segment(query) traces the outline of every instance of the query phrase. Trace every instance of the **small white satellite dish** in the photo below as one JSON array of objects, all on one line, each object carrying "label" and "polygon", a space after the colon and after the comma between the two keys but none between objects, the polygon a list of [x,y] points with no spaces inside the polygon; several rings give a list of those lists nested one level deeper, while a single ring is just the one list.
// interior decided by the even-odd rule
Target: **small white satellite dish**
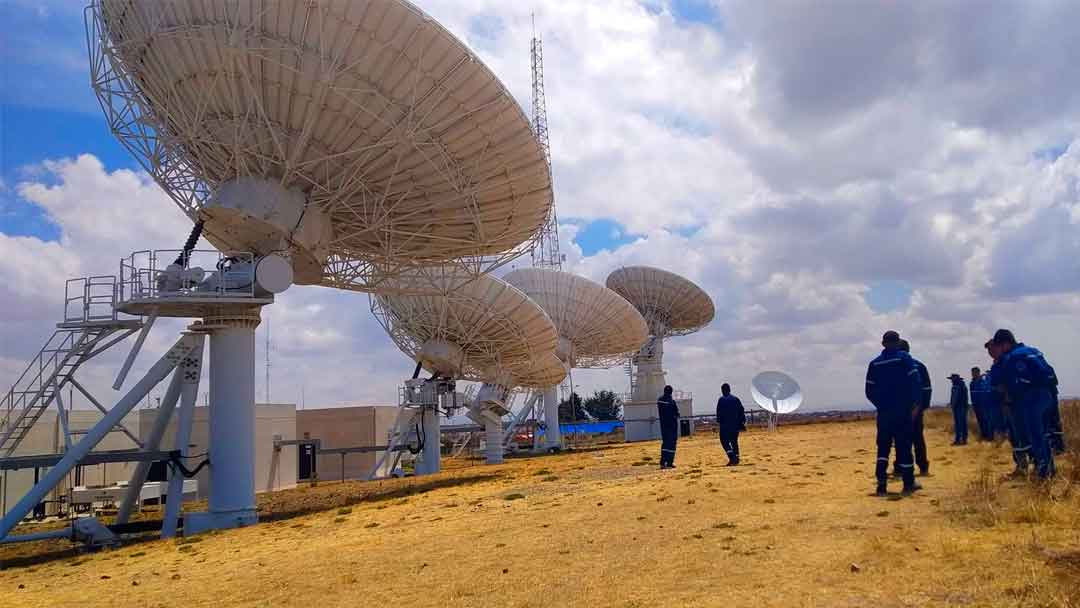
[{"label": "small white satellite dish", "polygon": [[775,371],[765,371],[756,375],[751,382],[751,391],[752,397],[757,405],[769,413],[769,430],[775,429],[778,415],[793,413],[803,403],[803,395],[800,387],[796,380],[783,372]]}]

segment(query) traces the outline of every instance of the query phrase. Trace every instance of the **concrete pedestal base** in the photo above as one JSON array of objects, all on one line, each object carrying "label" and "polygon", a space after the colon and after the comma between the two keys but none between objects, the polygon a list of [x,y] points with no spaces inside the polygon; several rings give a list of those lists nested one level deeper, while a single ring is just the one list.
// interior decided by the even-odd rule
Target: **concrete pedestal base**
[{"label": "concrete pedestal base", "polygon": [[258,520],[257,512],[253,509],[228,512],[203,512],[187,513],[183,515],[184,520],[183,535],[190,536],[210,530],[245,527],[256,524]]}]

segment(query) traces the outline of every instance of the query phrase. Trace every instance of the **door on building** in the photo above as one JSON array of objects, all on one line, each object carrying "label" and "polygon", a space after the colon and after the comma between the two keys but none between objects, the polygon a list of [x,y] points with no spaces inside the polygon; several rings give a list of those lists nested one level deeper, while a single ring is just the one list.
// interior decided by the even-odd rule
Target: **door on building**
[{"label": "door on building", "polygon": [[314,443],[304,443],[298,445],[298,480],[309,480],[314,477],[316,469],[316,452]]}]

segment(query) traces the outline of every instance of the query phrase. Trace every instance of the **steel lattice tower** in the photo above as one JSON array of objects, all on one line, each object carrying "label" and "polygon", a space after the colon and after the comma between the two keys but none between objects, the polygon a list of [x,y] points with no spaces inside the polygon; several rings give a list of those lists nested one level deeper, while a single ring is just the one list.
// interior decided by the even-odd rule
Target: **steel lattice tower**
[{"label": "steel lattice tower", "polygon": [[[535,16],[533,22],[533,37],[531,43],[532,89],[532,118],[533,130],[547,160],[550,172],[552,168],[544,86],[542,47],[542,41],[535,33]],[[563,261],[559,246],[557,215],[553,199],[548,218],[532,251],[532,262],[534,267],[561,270]],[[552,187],[552,196],[554,199],[554,187]]]}]

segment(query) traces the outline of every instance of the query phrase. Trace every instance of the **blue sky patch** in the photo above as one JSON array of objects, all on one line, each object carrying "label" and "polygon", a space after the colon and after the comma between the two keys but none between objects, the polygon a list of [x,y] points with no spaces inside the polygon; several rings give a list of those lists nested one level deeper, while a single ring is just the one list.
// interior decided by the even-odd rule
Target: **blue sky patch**
[{"label": "blue sky patch", "polygon": [[673,16],[680,21],[703,24],[715,27],[720,27],[721,23],[719,15],[709,0],[672,0],[670,5]]},{"label": "blue sky patch", "polygon": [[1069,144],[1057,144],[1038,149],[1033,153],[1034,159],[1050,163],[1054,162],[1068,150]]},{"label": "blue sky patch", "polygon": [[574,240],[585,256],[591,256],[602,250],[613,251],[624,245],[629,244],[637,240],[635,236],[628,234],[623,226],[612,220],[606,219],[600,219],[582,223],[572,220],[565,223],[576,224],[581,226]]},{"label": "blue sky patch", "polygon": [[908,282],[895,280],[871,281],[869,291],[865,293],[864,298],[871,309],[878,313],[886,313],[906,309],[909,305],[914,290]]}]

